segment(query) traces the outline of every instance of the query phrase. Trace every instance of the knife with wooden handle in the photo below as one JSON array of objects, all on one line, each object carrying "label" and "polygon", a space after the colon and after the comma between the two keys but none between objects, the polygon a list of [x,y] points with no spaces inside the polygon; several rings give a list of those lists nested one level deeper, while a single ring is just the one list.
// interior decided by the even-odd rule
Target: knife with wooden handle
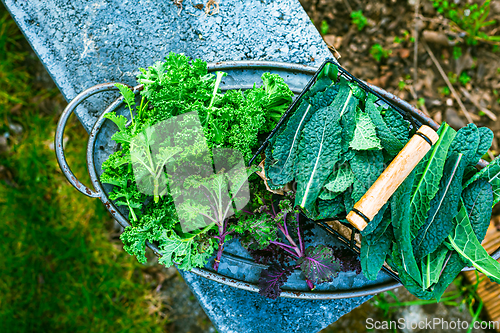
[{"label": "knife with wooden handle", "polygon": [[362,231],[375,216],[402,183],[431,148],[437,141],[439,137],[437,133],[429,126],[423,125],[419,129],[378,178],[359,201],[355,203],[354,207],[347,216],[349,223],[359,230]]}]

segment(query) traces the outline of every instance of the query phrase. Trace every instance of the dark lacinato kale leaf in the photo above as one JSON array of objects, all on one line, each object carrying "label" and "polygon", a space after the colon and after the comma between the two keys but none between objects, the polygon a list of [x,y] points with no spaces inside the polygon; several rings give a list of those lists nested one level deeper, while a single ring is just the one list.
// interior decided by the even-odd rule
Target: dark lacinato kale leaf
[{"label": "dark lacinato kale leaf", "polygon": [[411,226],[410,203],[412,187],[415,177],[415,172],[412,172],[395,192],[391,199],[391,217],[395,240],[398,245],[399,255],[403,264],[403,268],[416,282],[421,283],[421,276],[419,268],[413,252],[411,232]]},{"label": "dark lacinato kale leaf", "polygon": [[325,188],[323,188],[320,193],[318,197],[318,199],[323,200],[331,200],[335,199],[340,196],[339,192],[332,192],[328,190]]},{"label": "dark lacinato kale leaf", "polygon": [[355,201],[358,201],[362,196],[372,185],[378,178],[384,169],[383,153],[379,150],[369,150],[367,151],[362,151],[356,152],[355,156],[351,159],[350,164],[351,169],[354,175],[354,184],[359,183],[359,192],[353,194]]},{"label": "dark lacinato kale leaf", "polygon": [[324,91],[319,92],[315,94],[309,98],[308,103],[309,104],[316,110],[317,110],[330,105],[333,101],[339,90],[339,86],[337,85],[332,85],[327,87]]},{"label": "dark lacinato kale leaf", "polygon": [[462,260],[470,266],[474,266],[477,270],[485,275],[493,282],[500,283],[500,263],[491,257],[478,240],[476,235],[472,227],[466,207],[462,205],[460,210],[456,218],[457,224],[453,232],[449,235],[447,240],[451,246],[460,256]]},{"label": "dark lacinato kale leaf", "polygon": [[422,286],[424,290],[430,289],[432,285],[436,284],[439,280],[448,252],[447,247],[442,243],[435,251],[431,253],[426,256],[421,260],[422,276]]},{"label": "dark lacinato kale leaf", "polygon": [[[491,187],[487,180],[480,178],[465,187],[462,193],[461,210],[466,209],[461,213],[467,212],[467,217],[479,243],[483,240],[490,221],[493,197]],[[467,265],[458,253],[454,251],[448,251],[446,259],[443,266],[443,270],[436,285],[433,288],[433,292],[437,300],[439,300],[447,287],[461,271]],[[466,218],[461,214],[462,219]]]},{"label": "dark lacinato kale leaf", "polygon": [[[382,212],[383,217],[373,232],[367,235],[363,235],[362,240],[360,257],[362,270],[365,277],[370,280],[375,280],[386,259],[387,255],[391,253],[392,243],[394,238],[389,211],[386,213]],[[378,213],[380,217],[381,212]],[[370,224],[374,222],[371,220]]]},{"label": "dark lacinato kale leaf", "polygon": [[324,219],[333,218],[337,217],[340,213],[345,212],[345,207],[343,201],[342,195],[338,195],[335,199],[331,200],[318,200],[318,209],[319,215],[315,219]]},{"label": "dark lacinato kale leaf", "polygon": [[392,107],[388,107],[384,114],[383,118],[387,125],[391,130],[392,134],[401,142],[407,142],[409,137],[410,131],[410,123],[406,120],[404,118],[401,114]]},{"label": "dark lacinato kale leaf", "polygon": [[[337,81],[338,70],[337,66],[331,63],[327,63],[319,74],[315,83],[309,90],[308,93],[312,95],[316,94],[319,92],[323,91],[330,86]],[[328,105],[323,105],[326,106]]]},{"label": "dark lacinato kale leaf", "polygon": [[454,139],[451,144],[448,152],[447,159],[450,158],[453,153],[463,153],[466,160],[466,165],[470,166],[474,166],[477,162],[475,155],[478,151],[480,139],[479,136],[479,131],[476,125],[471,123],[457,131],[457,133]]},{"label": "dark lacinato kale leaf", "polygon": [[[342,155],[348,154],[349,150],[349,146],[352,141],[356,127],[356,111],[359,101],[355,96],[348,82],[342,78],[341,79],[339,85],[339,92],[331,106],[340,112],[340,119],[342,127],[342,140],[341,144],[342,150]],[[348,161],[348,158],[344,159]]]},{"label": "dark lacinato kale leaf", "polygon": [[297,163],[298,149],[302,131],[305,125],[309,120],[315,110],[307,102],[302,102],[291,116],[286,125],[281,133],[277,133],[273,138],[273,141],[266,150],[266,175],[269,179],[268,183],[272,184],[275,187],[281,187],[294,179],[296,173]]},{"label": "dark lacinato kale leaf", "polygon": [[415,238],[420,228],[423,226],[428,215],[431,200],[434,198],[439,188],[440,181],[443,175],[443,170],[450,145],[456,135],[456,131],[451,128],[448,124],[443,123],[438,131],[439,136],[438,140],[415,168],[415,181],[413,185],[412,193],[410,203],[411,233],[411,237],[410,241]]},{"label": "dark lacinato kale leaf", "polygon": [[305,125],[299,145],[299,152],[297,162],[297,190],[295,200],[295,204],[306,210],[310,210],[317,198],[325,182],[338,159],[340,151],[341,131],[341,127],[339,123],[339,112],[332,107],[326,107],[319,110],[312,116],[310,121]]},{"label": "dark lacinato kale leaf", "polygon": [[259,280],[259,294],[274,300],[278,298],[282,291],[281,288],[286,282],[293,271],[295,266],[285,266],[281,264],[277,263],[273,263],[266,269],[262,270]]},{"label": "dark lacinato kale leaf", "polygon": [[478,127],[479,135],[479,141],[478,148],[474,157],[472,161],[472,163],[477,163],[482,157],[484,155],[487,153],[491,146],[494,138],[494,134],[493,133],[489,128],[485,127],[480,127],[479,129]]},{"label": "dark lacinato kale leaf", "polygon": [[485,236],[490,223],[491,213],[492,212],[491,208],[493,205],[493,193],[491,185],[486,179],[478,179],[463,190],[462,197],[462,202],[466,209],[469,216],[469,219],[473,229],[479,242],[482,242]]},{"label": "dark lacinato kale leaf", "polygon": [[319,245],[306,248],[304,255],[296,261],[302,271],[306,279],[314,284],[319,284],[332,281],[338,274],[340,270],[340,266],[333,252],[333,249],[324,245]]},{"label": "dark lacinato kale leaf", "polygon": [[390,125],[388,126],[380,113],[379,108],[376,107],[375,102],[377,99],[376,95],[370,94],[366,102],[365,112],[370,116],[371,120],[375,126],[377,135],[380,140],[383,147],[392,157],[396,156],[406,143],[406,141],[400,141],[398,137],[393,134],[393,127]]},{"label": "dark lacinato kale leaf", "polygon": [[436,285],[432,289],[433,295],[438,302],[448,287],[458,275],[466,265],[459,256],[457,252],[453,251],[449,251],[445,260],[443,270]]},{"label": "dark lacinato kale leaf", "polygon": [[424,290],[421,285],[410,276],[403,268],[403,263],[401,258],[399,255],[400,251],[398,247],[394,242],[393,246],[392,255],[387,258],[387,263],[394,269],[398,272],[398,275],[404,286],[408,291],[417,297],[424,300],[430,300],[434,298],[434,294],[428,290]]},{"label": "dark lacinato kale leaf", "polygon": [[328,191],[333,192],[338,194],[343,192],[347,190],[353,183],[355,178],[354,175],[349,166],[350,165],[346,163],[337,167],[334,171],[329,177],[326,182],[325,187]]},{"label": "dark lacinato kale leaf", "polygon": [[[355,180],[351,194],[351,198],[346,200],[345,203],[346,211],[349,212],[353,207],[355,202],[359,201],[366,192],[377,179],[384,170],[384,164],[382,151],[377,150],[370,151],[360,151],[351,159],[350,164]],[[382,217],[387,206],[386,204],[362,232],[362,235],[366,235],[372,232],[376,228]]]},{"label": "dark lacinato kale leaf", "polygon": [[484,168],[468,180],[464,186],[466,187],[478,179],[484,179],[488,181],[491,185],[493,190],[493,206],[500,201],[500,157],[497,157],[490,163]]},{"label": "dark lacinato kale leaf", "polygon": [[444,173],[437,193],[430,203],[429,214],[424,225],[419,230],[416,237],[413,242],[415,256],[417,260],[421,260],[426,255],[436,250],[439,245],[444,241],[454,227],[453,217],[456,215],[462,189],[462,178],[466,162],[465,155],[454,153],[446,162],[444,169]]}]

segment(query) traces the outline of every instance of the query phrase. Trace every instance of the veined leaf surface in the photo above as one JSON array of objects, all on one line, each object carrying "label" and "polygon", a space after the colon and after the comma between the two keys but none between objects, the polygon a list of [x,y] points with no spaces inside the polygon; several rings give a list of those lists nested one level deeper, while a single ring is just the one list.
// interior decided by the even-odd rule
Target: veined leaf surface
[{"label": "veined leaf surface", "polygon": [[[483,240],[490,221],[491,213],[491,202],[492,198],[491,189],[489,187],[490,193],[488,196],[488,184],[486,180],[480,179],[465,188],[463,192],[460,209],[465,208],[473,230],[479,243]],[[437,300],[439,300],[447,287],[450,284],[466,265],[456,251],[448,251],[446,257],[444,269],[437,283],[433,288],[433,292]],[[458,215],[455,220],[458,218],[463,215]]]},{"label": "veined leaf surface", "polygon": [[478,127],[479,135],[479,145],[473,160],[473,163],[477,163],[481,158],[490,149],[494,136],[493,132],[488,128],[486,127],[480,127],[479,129]]},{"label": "veined leaf surface", "polygon": [[390,106],[386,111],[383,118],[386,123],[388,127],[390,127],[392,132],[397,139],[402,142],[407,142],[409,134],[409,122],[405,120],[403,116],[397,111]]},{"label": "veined leaf surface", "polygon": [[439,245],[445,240],[452,230],[454,225],[453,218],[456,214],[462,190],[462,177],[466,162],[463,154],[458,154],[454,153],[446,162],[442,179],[437,193],[430,203],[429,215],[413,242],[415,256],[417,260],[421,260],[426,255],[436,250]]},{"label": "veined leaf surface", "polygon": [[493,193],[491,185],[486,179],[478,179],[463,190],[462,197],[462,205],[464,205],[468,214],[470,222],[479,242],[482,242],[485,236],[490,223],[491,214],[492,212],[491,208],[493,205]]},{"label": "veined leaf surface", "polygon": [[328,179],[325,187],[328,191],[333,192],[343,192],[350,186],[351,186],[354,181],[354,175],[350,168],[348,164],[343,164],[336,169]]},{"label": "veined leaf surface", "polygon": [[468,166],[474,166],[477,162],[475,162],[475,156],[478,150],[480,141],[479,134],[479,130],[475,124],[472,123],[458,130],[454,140],[452,142],[448,154],[449,158],[453,152],[460,153],[464,154],[465,159]]},{"label": "veined leaf surface", "polygon": [[387,125],[375,104],[376,96],[372,94],[370,94],[366,102],[365,111],[370,117],[372,121],[376,128],[376,132],[378,137],[379,138],[384,149],[386,149],[389,154],[393,156],[397,155],[404,146],[407,141],[400,141],[392,132],[392,128]]},{"label": "veined leaf surface", "polygon": [[390,225],[386,228],[382,227],[387,223],[380,223],[376,231],[366,236],[362,237],[361,251],[360,256],[362,270],[365,277],[370,280],[375,280],[379,272],[385,261],[386,257],[390,252],[393,239],[394,238],[392,228]]},{"label": "veined leaf surface", "polygon": [[448,124],[444,123],[439,130],[439,138],[430,151],[425,156],[415,169],[415,182],[413,188],[410,204],[411,230],[412,241],[416,236],[418,231],[424,224],[430,207],[430,203],[438,191],[441,178],[443,174],[443,169],[449,147],[456,133]]},{"label": "veined leaf surface", "polygon": [[492,282],[500,283],[500,263],[498,262],[489,255],[478,240],[471,225],[465,206],[462,206],[456,218],[457,224],[452,234],[448,236],[448,240],[453,248],[454,248],[464,261],[474,266],[479,271],[488,277]]},{"label": "veined leaf surface", "polygon": [[498,157],[490,163],[484,168],[473,176],[472,178],[468,180],[464,186],[465,187],[469,186],[470,184],[478,179],[485,179],[491,184],[493,191],[493,206],[500,201],[500,157]]},{"label": "veined leaf surface", "polygon": [[398,271],[398,275],[406,289],[411,293],[421,299],[428,300],[432,299],[434,295],[430,292],[426,290],[423,290],[421,285],[416,281],[403,269],[401,269],[402,265],[401,257],[399,255],[400,251],[398,247],[397,243],[394,243],[392,251],[392,256],[388,257],[387,261],[390,266]]},{"label": "veined leaf surface", "polygon": [[420,271],[413,252],[413,248],[411,242],[411,235],[410,224],[411,220],[410,215],[410,204],[411,192],[415,174],[413,171],[395,192],[391,200],[391,218],[394,231],[395,241],[398,245],[399,255],[401,259],[403,269],[415,280],[420,284],[422,283]]},{"label": "veined leaf surface", "polygon": [[382,148],[380,140],[377,136],[375,126],[372,121],[368,113],[364,112],[357,108],[356,111],[356,127],[354,133],[353,139],[350,143],[349,147],[356,150],[377,150]]},{"label": "veined leaf surface", "polygon": [[437,250],[431,253],[424,257],[422,261],[422,286],[424,290],[430,288],[433,284],[437,283],[440,277],[443,266],[447,255],[449,251],[446,246],[440,245]]},{"label": "veined leaf surface", "polygon": [[294,179],[295,173],[296,161],[302,130],[310,118],[314,111],[311,105],[303,101],[295,112],[291,116],[284,129],[276,138],[272,146],[272,154],[266,154],[266,175],[271,181],[273,185],[279,187],[283,186]]},{"label": "veined leaf surface", "polygon": [[321,109],[316,112],[305,126],[300,143],[297,165],[297,189],[295,203],[304,209],[309,211],[310,206],[315,202],[325,182],[338,159],[340,151],[341,129],[339,122],[340,115],[336,109],[330,106]]}]

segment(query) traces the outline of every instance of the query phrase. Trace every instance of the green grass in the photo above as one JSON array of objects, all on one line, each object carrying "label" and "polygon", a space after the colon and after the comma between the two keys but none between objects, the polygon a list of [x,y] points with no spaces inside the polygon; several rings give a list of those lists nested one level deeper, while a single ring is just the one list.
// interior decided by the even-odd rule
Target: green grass
[{"label": "green grass", "polygon": [[[2,6],[0,6],[0,96],[0,136],[9,130],[8,123],[17,123],[23,127],[23,132],[17,135],[10,133],[8,151],[0,154],[0,203],[0,327],[0,332],[161,332],[165,320],[154,314],[150,314],[146,296],[151,293],[150,288],[143,279],[142,266],[109,239],[111,219],[98,199],[86,198],[69,185],[59,170],[51,145],[58,116],[54,113],[41,112],[39,105],[40,101],[57,95],[57,90],[38,90],[33,87],[34,78],[27,65],[29,58],[26,43],[19,31]],[[85,155],[86,133],[77,122],[73,120],[66,132],[68,139],[68,160],[76,175],[89,184],[85,168]]]}]

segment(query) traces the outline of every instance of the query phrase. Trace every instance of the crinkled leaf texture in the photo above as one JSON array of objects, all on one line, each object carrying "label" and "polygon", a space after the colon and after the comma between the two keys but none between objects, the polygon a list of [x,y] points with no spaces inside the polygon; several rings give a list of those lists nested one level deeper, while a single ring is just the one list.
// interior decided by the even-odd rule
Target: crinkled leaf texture
[{"label": "crinkled leaf texture", "polygon": [[[468,218],[478,241],[481,242],[484,238],[485,234],[490,222],[492,202],[493,198],[491,187],[487,180],[480,178],[467,186],[463,191],[460,209],[465,208],[468,214]],[[448,251],[443,271],[440,276],[439,280],[433,288],[433,292],[437,300],[439,300],[447,287],[461,271],[467,265],[457,252],[453,251]]]},{"label": "crinkled leaf texture", "polygon": [[390,107],[385,111],[384,120],[389,128],[391,128],[391,131],[396,138],[401,142],[407,142],[409,135],[409,122],[405,120],[403,116],[397,111],[391,107]]},{"label": "crinkled leaf texture", "polygon": [[349,149],[349,145],[352,140],[356,126],[356,108],[359,102],[349,84],[342,76],[339,85],[339,91],[335,99],[331,105],[334,108],[340,113],[340,116],[342,128],[342,155],[348,154]]},{"label": "crinkled leaf texture", "polygon": [[281,133],[277,135],[274,143],[272,143],[272,150],[266,153],[266,175],[273,185],[277,187],[283,186],[294,179],[296,168],[298,149],[302,131],[305,125],[309,120],[315,110],[309,103],[302,102],[292,115]]},{"label": "crinkled leaf texture", "polygon": [[341,129],[339,122],[339,113],[333,107],[326,107],[317,111],[306,125],[302,133],[297,164],[297,189],[295,203],[306,210],[310,210],[312,205],[316,200],[325,182],[338,159],[340,151]]},{"label": "crinkled leaf texture", "polygon": [[413,252],[413,248],[411,242],[411,227],[410,202],[412,186],[413,185],[415,172],[412,172],[396,191],[391,199],[391,217],[395,240],[398,245],[399,255],[401,259],[403,269],[417,282],[421,284],[421,276],[419,268]]},{"label": "crinkled leaf texture", "polygon": [[324,219],[333,218],[337,217],[340,213],[345,212],[345,209],[343,201],[343,197],[340,195],[335,198],[336,199],[330,200],[319,200],[318,204],[318,208],[319,214],[315,219]]},{"label": "crinkled leaf texture", "polygon": [[394,129],[392,125],[388,126],[383,119],[382,115],[380,113],[379,108],[376,107],[375,102],[377,98],[374,94],[370,94],[366,102],[365,111],[370,117],[371,120],[375,126],[377,135],[381,142],[383,148],[392,156],[396,156],[404,146],[407,141],[400,141],[398,137],[393,133]]},{"label": "crinkled leaf texture", "polygon": [[320,284],[326,282],[330,282],[337,276],[340,269],[340,265],[337,261],[332,249],[330,247],[323,245],[317,245],[315,246],[311,246],[306,249],[304,256],[298,259],[297,263],[307,279],[311,281],[315,284]]},{"label": "crinkled leaf texture", "polygon": [[465,185],[466,187],[478,179],[485,179],[491,184],[493,191],[493,198],[494,196],[493,205],[494,205],[500,201],[500,157],[496,157],[495,160],[490,163],[484,168],[473,176],[472,178],[467,181]]},{"label": "crinkled leaf texture", "polygon": [[336,193],[344,192],[350,186],[351,186],[354,181],[354,175],[351,170],[348,164],[343,164],[334,170],[334,172],[330,176],[327,181],[325,188],[329,191]]},{"label": "crinkled leaf texture", "polygon": [[430,203],[429,214],[424,225],[422,226],[413,242],[415,256],[417,260],[421,260],[426,255],[436,250],[439,245],[445,240],[452,230],[454,225],[453,218],[456,214],[462,190],[462,178],[466,163],[465,155],[454,153],[446,162],[443,176],[440,183],[440,187],[436,195]]},{"label": "crinkled leaf texture", "polygon": [[353,139],[350,143],[349,147],[356,150],[369,150],[382,149],[380,140],[377,135],[375,126],[372,121],[368,113],[362,111],[358,108],[356,111],[356,127],[354,133]]},{"label": "crinkled leaf texture", "polygon": [[449,147],[456,133],[448,124],[444,123],[440,128],[438,132],[439,138],[430,151],[424,157],[415,169],[416,180],[413,186],[412,194],[410,204],[411,231],[412,241],[416,236],[418,231],[424,224],[430,207],[430,203],[438,191],[441,178],[442,178],[445,162]]},{"label": "crinkled leaf texture", "polygon": [[495,135],[493,133],[489,128],[485,127],[480,127],[479,129],[478,127],[479,135],[479,145],[473,160],[473,163],[477,163],[481,158],[490,148]]},{"label": "crinkled leaf texture", "polygon": [[254,250],[262,250],[271,244],[269,243],[277,238],[277,229],[275,220],[267,213],[254,213],[250,215],[241,214],[236,225],[234,227],[236,232],[240,233],[240,239],[245,248],[250,248]]},{"label": "crinkled leaf texture", "polygon": [[493,193],[491,185],[486,179],[479,179],[465,188],[462,194],[462,204],[466,207],[469,217],[470,222],[479,242],[482,242],[485,236],[490,223],[491,214],[492,212],[491,208],[493,205]]},{"label": "crinkled leaf texture", "polygon": [[354,175],[354,186],[352,195],[354,202],[357,202],[378,178],[384,169],[384,161],[382,151],[376,150],[372,151],[362,151],[356,152],[355,156],[351,159],[350,164],[351,169]]},{"label": "crinkled leaf texture", "polygon": [[362,237],[360,258],[363,275],[370,280],[375,280],[386,259],[387,255],[391,253],[391,249],[394,236],[392,226],[390,226],[390,214],[384,214],[384,217],[373,232],[367,235]]},{"label": "crinkled leaf texture", "polygon": [[447,158],[449,158],[453,152],[458,153],[463,153],[466,160],[466,165],[470,166],[474,166],[477,162],[475,159],[479,146],[480,140],[479,131],[476,125],[471,123],[466,126],[460,129],[457,133],[454,140],[453,140],[449,149],[448,156]]},{"label": "crinkled leaf texture", "polygon": [[262,270],[259,280],[259,294],[274,300],[278,298],[282,291],[281,288],[286,282],[293,271],[293,266],[286,266],[279,263],[274,263],[266,269]]}]

